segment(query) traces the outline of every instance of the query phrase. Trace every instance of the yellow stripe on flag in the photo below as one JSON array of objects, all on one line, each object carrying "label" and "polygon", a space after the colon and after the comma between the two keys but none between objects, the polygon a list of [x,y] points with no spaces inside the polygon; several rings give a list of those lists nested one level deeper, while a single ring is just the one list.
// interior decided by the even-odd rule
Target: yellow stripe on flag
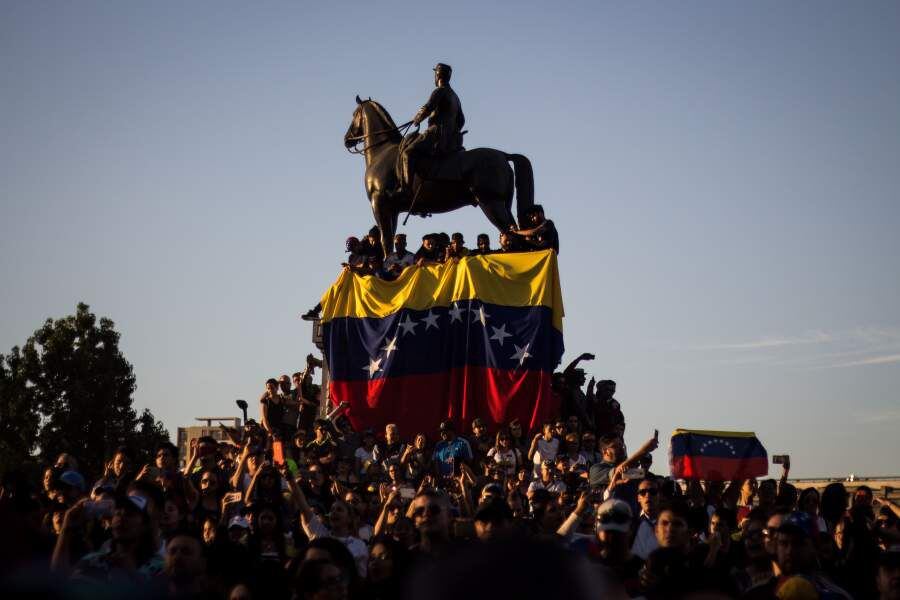
[{"label": "yellow stripe on flag", "polygon": [[673,431],[672,436],[684,434],[695,434],[715,437],[728,438],[752,438],[756,437],[755,432],[738,432],[728,431],[706,430],[678,429]]},{"label": "yellow stripe on flag", "polygon": [[435,307],[445,307],[456,301],[478,299],[486,303],[512,307],[545,306],[553,311],[553,326],[561,332],[564,314],[556,254],[551,249],[546,251],[498,254],[462,258],[459,262],[450,261],[437,265],[407,267],[395,281],[387,281],[371,276],[360,276],[345,269],[321,299],[323,323],[341,317],[384,318],[402,309],[425,310]]}]

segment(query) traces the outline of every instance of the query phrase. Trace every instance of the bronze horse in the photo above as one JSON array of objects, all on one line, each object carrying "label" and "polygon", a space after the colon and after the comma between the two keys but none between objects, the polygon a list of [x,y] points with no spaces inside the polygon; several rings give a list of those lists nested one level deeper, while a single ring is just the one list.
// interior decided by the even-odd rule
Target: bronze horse
[{"label": "bronze horse", "polygon": [[[375,221],[381,232],[381,240],[385,255],[393,251],[393,239],[401,211],[421,215],[451,211],[468,205],[479,206],[490,221],[501,233],[517,225],[510,209],[516,192],[518,223],[524,223],[524,215],[534,204],[533,172],[530,162],[524,155],[506,153],[492,148],[480,148],[464,151],[461,156],[447,158],[459,161],[457,175],[451,179],[436,180],[417,178],[415,193],[411,195],[393,193],[399,185],[396,166],[402,135],[385,109],[372,99],[362,100],[357,96],[357,106],[344,140],[347,148],[352,149],[361,141],[365,147],[357,151],[365,156],[365,187],[373,212]],[[516,169],[509,167],[510,160]]]}]

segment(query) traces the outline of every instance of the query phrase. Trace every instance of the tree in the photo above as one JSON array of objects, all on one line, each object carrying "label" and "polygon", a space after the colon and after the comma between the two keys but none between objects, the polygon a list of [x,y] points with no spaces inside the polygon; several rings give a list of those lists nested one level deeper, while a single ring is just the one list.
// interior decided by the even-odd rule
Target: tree
[{"label": "tree", "polygon": [[23,360],[19,347],[14,347],[8,356],[0,355],[0,471],[5,472],[26,462],[34,449],[40,422],[40,415],[32,388],[27,385],[27,379],[24,375]]},{"label": "tree", "polygon": [[[119,335],[109,318],[97,319],[86,304],[78,303],[76,314],[55,320],[49,319],[27,341],[21,351],[14,347],[6,361],[9,368],[2,373],[4,386],[3,398],[4,406],[17,407],[15,414],[32,427],[19,434],[23,437],[22,448],[29,452],[37,446],[43,459],[49,462],[59,453],[68,452],[77,457],[84,473],[94,476],[102,474],[104,463],[118,445],[126,445],[137,451],[148,451],[159,442],[168,439],[168,433],[147,409],[139,418],[132,407],[135,382],[132,366],[118,349]],[[41,424],[39,429],[24,417],[23,409],[28,406],[40,412]],[[9,440],[15,441],[15,436],[10,434]],[[6,437],[6,427],[0,430]]]}]

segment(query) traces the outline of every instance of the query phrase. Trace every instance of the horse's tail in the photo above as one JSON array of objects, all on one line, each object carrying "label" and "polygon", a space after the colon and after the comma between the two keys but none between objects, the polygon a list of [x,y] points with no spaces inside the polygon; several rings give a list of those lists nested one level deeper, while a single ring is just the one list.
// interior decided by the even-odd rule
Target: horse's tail
[{"label": "horse's tail", "polygon": [[524,227],[526,222],[525,217],[528,210],[534,206],[534,182],[532,166],[528,158],[519,154],[507,154],[505,158],[513,163],[514,171],[514,179],[516,194],[516,209],[517,219],[520,227]]}]

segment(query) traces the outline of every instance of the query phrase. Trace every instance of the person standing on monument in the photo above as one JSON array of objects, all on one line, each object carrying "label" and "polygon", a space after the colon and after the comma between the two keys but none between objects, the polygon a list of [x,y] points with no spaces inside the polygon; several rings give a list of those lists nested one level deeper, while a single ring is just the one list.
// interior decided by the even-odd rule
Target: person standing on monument
[{"label": "person standing on monument", "polygon": [[383,267],[384,271],[398,277],[403,269],[414,264],[415,262],[414,254],[407,250],[407,244],[406,235],[401,233],[394,236],[394,252],[388,255],[384,262]]},{"label": "person standing on monument", "polygon": [[541,250],[552,249],[559,255],[559,237],[553,221],[545,218],[543,206],[536,204],[526,212],[527,226],[513,231],[518,235],[524,237],[525,245],[532,250]]},{"label": "person standing on monument", "polygon": [[413,123],[418,126],[423,120],[428,119],[428,128],[422,133],[412,137],[401,147],[400,166],[400,185],[397,190],[396,194],[411,193],[416,166],[419,159],[449,154],[462,148],[462,129],[465,123],[465,119],[458,96],[450,86],[452,67],[443,63],[438,63],[434,68],[435,88],[425,105],[414,116]]}]

